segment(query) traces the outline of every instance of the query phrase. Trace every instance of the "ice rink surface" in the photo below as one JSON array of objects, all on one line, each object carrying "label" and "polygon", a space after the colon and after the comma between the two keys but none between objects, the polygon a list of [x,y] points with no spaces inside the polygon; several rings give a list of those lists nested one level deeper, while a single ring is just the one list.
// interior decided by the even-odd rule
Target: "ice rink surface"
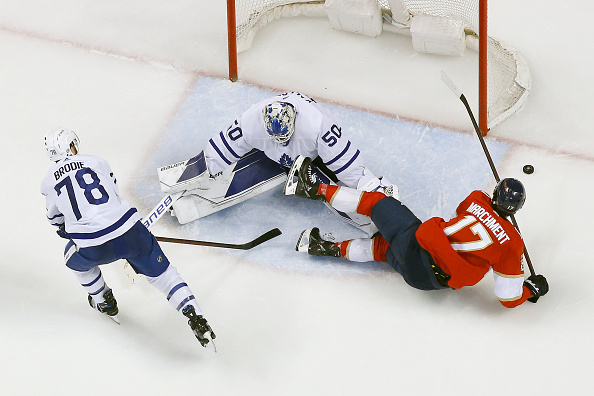
[{"label": "ice rink surface", "polygon": [[[490,132],[487,143],[501,176],[518,177],[527,186],[527,202],[517,218],[536,271],[547,276],[552,290],[537,303],[506,310],[495,299],[491,273],[476,286],[457,291],[423,292],[409,288],[398,275],[381,263],[352,265],[344,261],[309,257],[292,250],[301,229],[316,225],[340,238],[362,235],[354,228],[344,225],[321,204],[282,196],[280,188],[184,227],[168,216],[156,226],[155,234],[241,243],[277,226],[284,234],[248,252],[164,244],[163,249],[193,290],[217,336],[218,353],[202,349],[167,300],[145,282],[129,284],[119,262],[102,269],[119,302],[121,326],[89,309],[85,294],[61,259],[64,243],[47,223],[39,184],[50,164],[43,150],[43,134],[59,125],[78,132],[82,151],[107,158],[116,174],[123,194],[142,211],[148,211],[160,198],[155,168],[189,158],[252,103],[280,91],[296,90],[314,97],[335,115],[372,170],[399,184],[403,200],[421,219],[449,215],[472,188],[490,190],[495,183],[463,106],[442,83],[438,73],[445,69],[475,106],[476,53],[453,59],[414,54],[409,39],[386,33],[375,39],[332,30],[325,18],[297,18],[274,22],[258,31],[252,48],[239,56],[240,83],[226,81],[225,5],[216,0],[174,2],[63,0],[0,1],[0,127],[4,143],[0,145],[4,255],[0,269],[0,336],[3,395],[146,394],[276,395],[507,394],[582,394],[594,348],[590,335],[593,313],[591,232],[594,156],[592,78],[592,43],[567,41],[564,37],[592,37],[591,4],[575,1],[562,4],[572,23],[562,32],[549,26],[559,12],[558,3],[500,1],[490,6],[491,35],[512,43],[527,57],[534,82],[525,109]],[[536,167],[534,175],[524,175],[520,169],[528,162]]]}]

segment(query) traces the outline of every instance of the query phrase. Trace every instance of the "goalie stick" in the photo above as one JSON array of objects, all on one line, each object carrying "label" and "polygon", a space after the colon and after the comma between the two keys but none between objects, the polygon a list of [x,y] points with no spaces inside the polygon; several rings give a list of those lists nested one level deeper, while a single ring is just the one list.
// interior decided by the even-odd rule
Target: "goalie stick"
[{"label": "goalie stick", "polygon": [[[442,80],[463,103],[470,117],[476,133],[478,137],[488,161],[496,181],[499,182],[500,178],[494,164],[483,137],[483,134],[479,127],[468,102],[465,96],[452,81],[446,73],[442,70],[441,75]],[[524,253],[531,275],[536,275],[526,247],[524,245]],[[513,225],[518,231],[520,231],[514,215],[510,216]]]},{"label": "goalie stick", "polygon": [[248,250],[282,234],[282,232],[277,228],[275,228],[246,243],[240,244],[235,244],[216,242],[193,240],[172,238],[166,237],[162,237],[156,236],[156,239],[161,242],[177,243],[184,244],[204,246],[212,247],[236,249],[244,250]]}]

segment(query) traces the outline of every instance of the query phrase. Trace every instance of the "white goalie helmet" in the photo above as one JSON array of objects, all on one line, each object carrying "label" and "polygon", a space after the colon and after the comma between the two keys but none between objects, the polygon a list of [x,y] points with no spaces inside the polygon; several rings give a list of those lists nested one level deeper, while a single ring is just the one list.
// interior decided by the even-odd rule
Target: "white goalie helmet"
[{"label": "white goalie helmet", "polygon": [[296,111],[293,105],[289,103],[276,101],[265,106],[263,110],[264,125],[267,133],[272,140],[282,144],[288,142],[295,130]]},{"label": "white goalie helmet", "polygon": [[51,161],[57,162],[69,156],[74,155],[71,149],[73,145],[78,154],[79,148],[79,140],[77,135],[73,131],[63,128],[58,128],[47,133],[45,137],[45,144],[46,152]]}]

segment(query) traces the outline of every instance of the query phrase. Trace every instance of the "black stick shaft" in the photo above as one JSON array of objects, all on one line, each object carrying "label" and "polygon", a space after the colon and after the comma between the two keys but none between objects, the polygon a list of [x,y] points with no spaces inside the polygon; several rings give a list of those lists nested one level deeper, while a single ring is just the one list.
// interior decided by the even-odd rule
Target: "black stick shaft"
[{"label": "black stick shaft", "polygon": [[[500,179],[491,156],[484,140],[482,132],[480,129],[468,102],[463,93],[458,89],[444,72],[442,72],[442,79],[448,86],[459,98],[463,103],[470,117],[475,130],[488,161],[496,181],[499,183]],[[530,271],[531,275],[536,275],[528,252],[524,245],[524,255]],[[515,216],[511,216],[511,221],[515,228],[520,232]]]},{"label": "black stick shaft", "polygon": [[463,94],[459,97],[465,106],[473,124],[476,133],[478,137],[484,152],[486,156],[492,171],[497,182],[499,182],[500,178],[496,169],[494,163],[484,140],[482,132],[479,127],[465,96]]},{"label": "black stick shaft", "polygon": [[271,230],[251,241],[243,244],[234,244],[217,242],[183,239],[156,236],[157,241],[164,242],[184,244],[213,247],[246,250],[250,249],[256,246],[273,238],[282,234],[278,228],[276,228]]}]

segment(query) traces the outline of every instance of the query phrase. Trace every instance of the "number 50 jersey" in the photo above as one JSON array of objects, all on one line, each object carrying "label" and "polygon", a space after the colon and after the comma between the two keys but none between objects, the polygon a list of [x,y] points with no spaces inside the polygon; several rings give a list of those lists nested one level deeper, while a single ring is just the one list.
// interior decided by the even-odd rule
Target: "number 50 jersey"
[{"label": "number 50 jersey", "polygon": [[[355,188],[359,185],[363,185],[374,175],[368,171],[370,175],[366,177],[364,163],[359,151],[344,134],[341,128],[329,113],[312,99],[298,92],[289,92],[265,99],[253,105],[225,130],[212,137],[204,151],[209,172],[213,175],[222,171],[253,149],[261,150],[267,157],[289,169],[298,155],[315,159],[318,155],[327,167],[332,171],[341,182],[350,187]],[[289,141],[285,143],[277,143],[270,139],[265,129],[262,111],[264,107],[274,101],[290,103],[296,109],[295,130]]]},{"label": "number 50 jersey", "polygon": [[128,202],[120,197],[119,190],[109,164],[103,158],[87,155],[73,155],[64,159],[51,166],[46,176],[41,183],[41,192],[46,198],[47,217],[51,224],[57,226],[64,224],[66,232],[78,247],[96,246],[120,236],[130,229],[141,218],[136,209],[131,207]]}]

